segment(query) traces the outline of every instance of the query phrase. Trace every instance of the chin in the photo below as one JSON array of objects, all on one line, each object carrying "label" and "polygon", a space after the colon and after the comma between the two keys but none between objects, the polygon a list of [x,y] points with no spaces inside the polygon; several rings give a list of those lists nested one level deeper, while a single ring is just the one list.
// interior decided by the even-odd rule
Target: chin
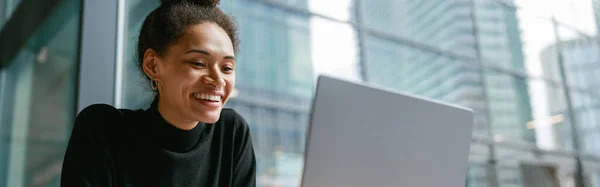
[{"label": "chin", "polygon": [[205,120],[200,120],[201,122],[206,123],[216,123],[219,119],[219,117],[215,117],[217,118],[212,118]]},{"label": "chin", "polygon": [[210,111],[206,112],[206,111],[196,115],[197,116],[197,120],[204,123],[216,123],[220,118],[221,109],[216,111]]}]

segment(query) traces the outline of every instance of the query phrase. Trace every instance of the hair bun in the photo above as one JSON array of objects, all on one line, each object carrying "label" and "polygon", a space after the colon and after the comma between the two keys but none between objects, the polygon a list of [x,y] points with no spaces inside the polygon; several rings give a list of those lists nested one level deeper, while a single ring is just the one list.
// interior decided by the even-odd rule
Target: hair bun
[{"label": "hair bun", "polygon": [[167,5],[176,4],[184,2],[188,2],[193,3],[200,6],[209,7],[216,7],[220,2],[220,0],[160,0],[162,6],[163,5]]},{"label": "hair bun", "polygon": [[187,0],[190,1],[201,6],[214,7],[216,7],[220,2],[220,0]]}]

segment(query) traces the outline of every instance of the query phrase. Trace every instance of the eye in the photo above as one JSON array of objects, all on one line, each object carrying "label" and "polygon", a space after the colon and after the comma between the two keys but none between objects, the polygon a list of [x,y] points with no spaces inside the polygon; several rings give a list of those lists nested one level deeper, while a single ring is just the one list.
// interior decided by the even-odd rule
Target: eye
[{"label": "eye", "polygon": [[204,63],[200,62],[189,62],[195,66],[200,67],[205,67],[206,65]]},{"label": "eye", "polygon": [[225,72],[230,72],[234,71],[234,68],[233,68],[229,66],[226,66],[221,69]]}]

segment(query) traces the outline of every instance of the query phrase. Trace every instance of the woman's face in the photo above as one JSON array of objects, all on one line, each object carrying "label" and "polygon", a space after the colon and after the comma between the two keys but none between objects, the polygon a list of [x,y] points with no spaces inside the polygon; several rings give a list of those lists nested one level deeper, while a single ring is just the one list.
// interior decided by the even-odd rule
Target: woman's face
[{"label": "woman's face", "polygon": [[207,123],[214,123],[219,119],[220,113],[223,107],[227,101],[235,85],[235,72],[236,62],[232,42],[226,32],[216,24],[211,22],[205,22],[203,23],[189,26],[186,31],[175,43],[168,47],[166,53],[161,57],[156,56],[155,59],[156,70],[155,79],[158,83],[159,97],[159,110],[162,109],[160,114],[166,113],[171,116],[179,118],[179,122],[184,122],[199,121]]}]

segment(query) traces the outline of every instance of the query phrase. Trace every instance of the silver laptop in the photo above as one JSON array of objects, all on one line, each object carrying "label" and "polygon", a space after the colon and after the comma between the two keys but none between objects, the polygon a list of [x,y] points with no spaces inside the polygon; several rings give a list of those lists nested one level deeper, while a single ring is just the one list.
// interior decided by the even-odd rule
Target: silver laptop
[{"label": "silver laptop", "polygon": [[301,185],[303,187],[364,187],[387,186],[414,187],[464,187],[467,168],[472,126],[474,122],[473,112],[468,109],[410,95],[397,93],[321,75],[318,80],[316,93],[311,114],[305,158],[305,163]]}]

